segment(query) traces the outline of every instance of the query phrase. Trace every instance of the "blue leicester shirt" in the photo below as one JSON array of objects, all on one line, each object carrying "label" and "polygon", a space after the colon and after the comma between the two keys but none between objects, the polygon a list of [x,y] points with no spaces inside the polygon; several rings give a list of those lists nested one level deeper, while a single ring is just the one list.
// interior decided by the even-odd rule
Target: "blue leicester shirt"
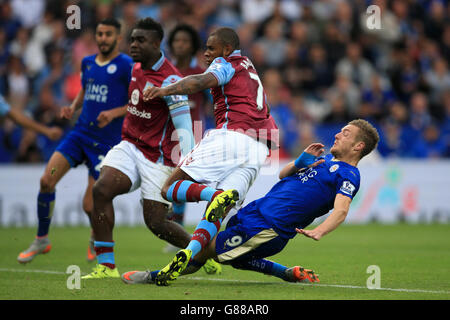
[{"label": "blue leicester shirt", "polygon": [[344,162],[334,160],[332,154],[324,156],[325,162],[313,168],[309,168],[279,181],[263,198],[256,200],[257,207],[260,213],[269,226],[273,228],[281,236],[287,238],[293,238],[296,234],[295,228],[304,228],[308,225],[316,218],[328,213],[334,206],[334,201],[337,194],[342,194],[353,199],[359,189],[360,183],[360,174],[357,168]]},{"label": "blue leicester shirt", "polygon": [[130,57],[121,53],[105,65],[100,65],[95,61],[96,55],[88,56],[82,60],[81,73],[82,86],[85,91],[83,106],[81,114],[76,124],[74,129],[87,135],[95,140],[112,146],[120,142],[121,138],[121,132],[123,121],[123,117],[117,118],[103,128],[98,128],[97,117],[101,112],[123,106],[128,103],[128,89],[131,78],[132,67],[134,62]]}]

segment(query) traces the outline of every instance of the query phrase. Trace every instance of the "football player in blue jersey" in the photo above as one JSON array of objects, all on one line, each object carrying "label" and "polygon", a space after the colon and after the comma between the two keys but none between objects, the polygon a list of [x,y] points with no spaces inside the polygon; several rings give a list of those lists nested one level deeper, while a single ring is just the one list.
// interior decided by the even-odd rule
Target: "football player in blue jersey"
[{"label": "football player in blue jersey", "polygon": [[[120,31],[121,25],[116,19],[111,18],[101,21],[97,26],[95,32],[95,39],[100,53],[86,57],[82,60],[81,71],[82,88],[70,106],[61,108],[61,117],[71,119],[77,110],[82,109],[81,113],[73,129],[63,140],[52,155],[40,180],[40,188],[37,200],[38,228],[36,237],[28,249],[20,253],[17,259],[21,263],[30,262],[36,255],[50,251],[51,247],[48,234],[54,206],[55,196],[55,187],[60,180],[70,169],[84,162],[88,168],[88,184],[83,200],[83,209],[89,217],[93,209],[92,187],[99,174],[100,163],[108,151],[121,140],[121,130],[128,100],[128,90],[133,62],[129,56],[119,52],[118,45],[121,39]],[[88,260],[95,260],[95,252],[93,248],[93,239],[92,234],[88,249]]]},{"label": "football player in blue jersey", "polygon": [[[335,137],[335,141],[328,155],[322,156],[325,146],[319,142],[309,145],[300,156],[281,170],[280,179],[265,196],[250,203],[238,211],[238,213],[230,218],[225,230],[219,233],[206,248],[190,260],[182,275],[192,273],[198,270],[207,258],[213,258],[222,263],[229,264],[235,268],[255,271],[275,276],[290,282],[319,282],[318,276],[312,271],[299,266],[290,268],[264,258],[278,254],[297,233],[319,241],[323,236],[336,229],[346,218],[351,201],[358,191],[360,183],[360,175],[357,166],[359,160],[376,148],[379,138],[377,130],[365,120],[359,119],[349,122]],[[122,280],[126,283],[132,284],[141,283],[155,283],[159,285],[169,285],[168,281],[161,283],[155,280],[159,270],[154,271],[132,271],[122,274]],[[332,209],[331,213],[323,222],[313,229],[304,230],[314,219],[327,213]],[[220,204],[225,213],[231,204]]]}]

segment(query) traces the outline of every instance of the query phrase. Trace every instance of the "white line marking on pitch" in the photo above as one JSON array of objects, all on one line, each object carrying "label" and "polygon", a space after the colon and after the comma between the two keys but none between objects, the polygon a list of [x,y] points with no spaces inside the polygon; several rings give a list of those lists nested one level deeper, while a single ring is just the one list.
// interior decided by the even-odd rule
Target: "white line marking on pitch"
[{"label": "white line marking on pitch", "polygon": [[[294,285],[298,285],[320,287],[333,287],[337,288],[358,289],[362,289],[378,291],[391,291],[398,292],[421,293],[446,294],[450,294],[450,291],[436,291],[417,289],[386,288],[374,289],[369,289],[363,286],[346,285],[330,284],[326,284],[290,283],[271,282],[252,280],[239,280],[214,278],[196,277],[187,276],[182,278],[185,279],[200,281],[207,281],[230,282],[248,283],[259,284],[275,284]],[[0,268],[0,272],[13,272],[36,273],[53,274],[66,275],[66,272],[46,270],[26,269],[22,270],[20,269],[16,269]]]}]

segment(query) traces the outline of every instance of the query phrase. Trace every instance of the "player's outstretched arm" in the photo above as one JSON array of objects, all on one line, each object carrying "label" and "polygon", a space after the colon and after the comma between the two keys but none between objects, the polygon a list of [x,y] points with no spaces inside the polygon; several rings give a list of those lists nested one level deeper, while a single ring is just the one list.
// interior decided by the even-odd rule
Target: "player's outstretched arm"
[{"label": "player's outstretched arm", "polygon": [[322,159],[315,161],[316,157],[318,157],[323,154],[324,150],[324,145],[320,143],[313,143],[307,147],[304,151],[296,160],[289,163],[280,171],[279,178],[282,179],[296,173],[299,169],[307,167],[314,167],[324,162],[326,160]]},{"label": "player's outstretched arm", "polygon": [[103,111],[98,115],[97,120],[97,124],[99,128],[102,128],[109,124],[112,121],[117,118],[126,116],[127,110],[127,105],[124,106],[115,108],[108,110]]},{"label": "player's outstretched arm", "polygon": [[208,72],[208,73],[199,74],[193,75],[188,76],[172,84],[162,88],[156,87],[150,87],[146,89],[143,93],[143,97],[144,101],[156,98],[161,98],[165,96],[174,95],[182,95],[191,94],[210,88],[218,86],[218,81],[213,74]]},{"label": "player's outstretched arm", "polygon": [[12,108],[8,114],[8,115],[13,121],[22,126],[42,134],[46,136],[52,140],[57,140],[62,137],[63,131],[60,127],[48,127],[42,124],[35,121],[19,111]]},{"label": "player's outstretched arm", "polygon": [[351,202],[351,198],[348,197],[341,194],[337,194],[335,200],[334,204],[334,208],[332,212],[327,219],[315,228],[310,230],[300,229],[296,228],[297,232],[304,235],[317,241],[321,239],[325,235],[336,229],[345,219],[347,215]]}]

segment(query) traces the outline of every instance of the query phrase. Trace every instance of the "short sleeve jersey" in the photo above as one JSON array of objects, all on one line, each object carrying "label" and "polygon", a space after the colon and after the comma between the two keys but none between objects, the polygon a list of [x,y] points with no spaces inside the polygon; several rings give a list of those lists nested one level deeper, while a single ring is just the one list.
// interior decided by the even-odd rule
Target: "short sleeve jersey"
[{"label": "short sleeve jersey", "polygon": [[75,131],[79,131],[100,142],[113,146],[121,141],[121,131],[124,117],[116,118],[103,128],[98,127],[97,117],[103,111],[112,109],[126,105],[128,100],[128,88],[131,77],[131,71],[133,64],[132,59],[125,54],[121,53],[106,64],[100,65],[95,61],[96,55],[87,56],[82,60],[81,73],[82,86],[85,92],[82,111],[74,128]]},{"label": "short sleeve jersey", "polygon": [[127,108],[127,114],[125,118],[122,133],[122,138],[134,144],[144,155],[149,160],[156,163],[158,162],[174,168],[176,164],[172,158],[172,151],[178,144],[178,137],[173,123],[171,118],[171,114],[183,112],[189,113],[189,107],[187,95],[174,95],[161,98],[152,99],[148,101],[143,101],[143,92],[149,86],[163,87],[173,83],[181,79],[181,75],[172,63],[162,54],[161,58],[153,65],[151,69],[143,69],[140,63],[135,64],[132,71],[132,76],[129,88],[129,102]]},{"label": "short sleeve jersey", "polygon": [[336,195],[341,194],[352,199],[359,190],[360,182],[360,174],[357,168],[347,163],[334,160],[332,155],[330,154],[324,157],[325,162],[313,168],[309,168],[279,181],[263,198],[256,200],[258,208],[265,220],[282,236],[288,238],[293,238],[296,234],[295,228],[304,228],[311,223],[314,219],[327,213],[333,208]]},{"label": "short sleeve jersey", "polygon": [[260,79],[252,63],[249,58],[241,55],[239,50],[235,50],[228,58],[219,57],[214,60],[205,72],[206,73],[210,72],[215,76],[218,81],[218,86],[211,89],[214,105],[214,113],[216,121],[216,128],[222,128],[242,131],[245,133],[258,139],[263,139],[274,143],[278,146],[277,141],[278,129],[272,117],[269,112],[269,106],[265,92]]}]

